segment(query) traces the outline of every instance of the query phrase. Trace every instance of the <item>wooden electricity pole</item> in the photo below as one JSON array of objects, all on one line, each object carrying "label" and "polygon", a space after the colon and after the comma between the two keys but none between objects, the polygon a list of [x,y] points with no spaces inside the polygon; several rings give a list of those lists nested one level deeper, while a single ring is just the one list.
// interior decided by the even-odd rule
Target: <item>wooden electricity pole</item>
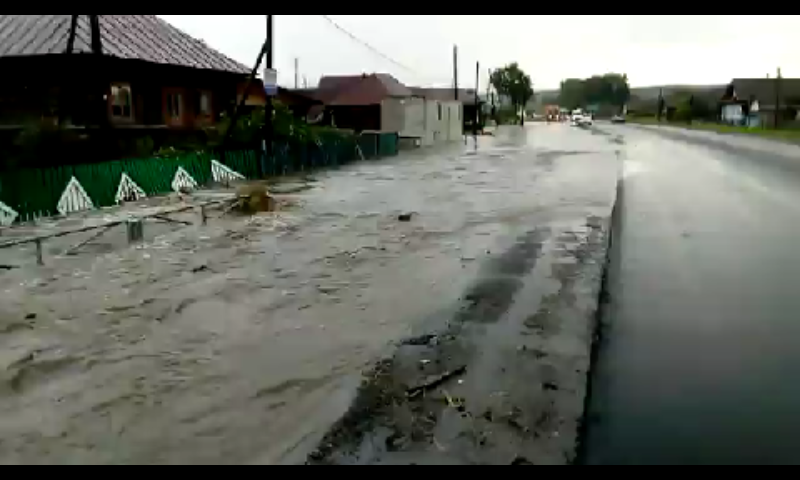
[{"label": "wooden electricity pole", "polygon": [[[243,108],[249,96],[250,89],[256,77],[266,55],[268,66],[271,66],[272,58],[272,49],[273,49],[271,36],[272,32],[272,15],[267,15],[267,35],[258,56],[255,64],[247,80],[242,97],[238,102],[231,116],[230,122],[223,138],[221,149],[221,154],[224,161],[225,153],[225,148],[237,124]],[[265,123],[271,121],[271,115],[266,118]],[[271,108],[271,102],[268,97],[267,105]]]},{"label": "wooden electricity pole", "polygon": [[474,125],[473,132],[475,137],[477,137],[479,129],[480,115],[479,88],[480,66],[480,62],[477,62],[476,69],[475,97],[475,112]]},{"label": "wooden electricity pole", "polygon": [[104,129],[109,126],[108,110],[106,96],[108,94],[109,88],[104,66],[99,58],[103,54],[102,49],[102,42],[99,15],[89,15],[91,38],[90,42],[92,54],[96,59],[92,61],[96,69],[92,72],[93,82],[97,82],[97,91],[96,110],[91,113],[97,116],[98,123]]},{"label": "wooden electricity pole", "polygon": [[90,15],[91,39],[91,45],[92,53],[96,55],[102,55],[102,46],[101,33],[99,19],[99,15]]},{"label": "wooden electricity pole", "polygon": [[294,78],[294,88],[297,89],[299,88],[299,59],[295,57],[294,64],[295,75]]},{"label": "wooden electricity pole", "polygon": [[[273,99],[270,93],[267,98],[265,110],[265,151],[267,161],[271,161],[273,154],[273,135],[274,131],[273,118]],[[273,15],[267,15],[267,26],[266,35],[268,47],[266,54],[266,66],[268,70],[273,70],[274,45],[273,38]],[[266,176],[266,170],[262,173]],[[277,78],[275,88],[277,89]]]},{"label": "wooden electricity pole", "polygon": [[457,102],[459,99],[459,94],[458,71],[458,46],[456,45],[453,52],[454,74],[454,97]]},{"label": "wooden electricity pole", "polygon": [[774,128],[777,130],[780,126],[780,116],[782,85],[781,86],[782,79],[782,75],[781,68],[778,68],[775,82],[776,86],[775,90],[776,96],[775,101]]},{"label": "wooden electricity pole", "polygon": [[71,54],[73,53],[76,34],[77,24],[79,15],[71,15],[71,20],[70,27],[67,44],[67,48],[66,53]]},{"label": "wooden electricity pole", "polygon": [[[71,91],[74,90],[73,79],[69,77],[63,85],[59,95],[57,109],[58,124],[63,125],[66,117],[72,113],[72,102],[69,100]],[[79,15],[71,15],[71,19],[67,42],[66,54],[69,55],[73,54],[77,27]],[[69,109],[65,108],[65,104],[69,104]]]}]

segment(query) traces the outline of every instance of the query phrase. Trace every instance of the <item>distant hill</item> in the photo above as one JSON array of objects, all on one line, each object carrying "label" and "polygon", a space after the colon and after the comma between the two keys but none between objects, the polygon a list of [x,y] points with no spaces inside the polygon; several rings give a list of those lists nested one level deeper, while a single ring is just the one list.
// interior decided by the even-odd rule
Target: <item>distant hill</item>
[{"label": "distant hill", "polygon": [[[665,98],[669,98],[673,94],[679,92],[691,92],[697,95],[716,99],[721,98],[727,85],[663,85],[665,86],[633,87],[631,90],[632,101],[648,102],[657,100],[662,89]],[[553,104],[558,102],[559,90],[543,90],[536,92],[538,104]]]},{"label": "distant hill", "polygon": [[644,101],[657,100],[662,89],[665,98],[669,98],[672,94],[680,92],[691,92],[696,95],[706,96],[707,95],[721,98],[727,85],[664,85],[666,86],[636,87],[631,89],[631,94],[639,99]]}]

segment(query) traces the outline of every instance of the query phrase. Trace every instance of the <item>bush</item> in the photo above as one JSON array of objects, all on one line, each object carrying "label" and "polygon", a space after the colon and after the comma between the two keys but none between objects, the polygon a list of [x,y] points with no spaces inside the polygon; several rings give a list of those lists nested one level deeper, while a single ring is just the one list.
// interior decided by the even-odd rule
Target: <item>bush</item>
[{"label": "bush", "polygon": [[[290,109],[278,101],[274,101],[272,121],[274,139],[287,142],[293,141],[302,143],[316,141],[316,130],[311,128],[305,121],[294,116]],[[263,130],[266,120],[266,110],[262,107],[252,109],[249,113],[241,115],[237,120],[237,124],[232,132],[231,139],[234,144],[241,145],[259,145],[263,137]],[[223,135],[227,132],[230,125],[230,118],[223,118],[216,130],[216,134],[213,143],[221,143]]]},{"label": "bush", "polygon": [[674,115],[673,120],[679,122],[691,122],[694,117],[694,112],[692,106],[688,101],[684,101],[679,104],[676,110]]}]

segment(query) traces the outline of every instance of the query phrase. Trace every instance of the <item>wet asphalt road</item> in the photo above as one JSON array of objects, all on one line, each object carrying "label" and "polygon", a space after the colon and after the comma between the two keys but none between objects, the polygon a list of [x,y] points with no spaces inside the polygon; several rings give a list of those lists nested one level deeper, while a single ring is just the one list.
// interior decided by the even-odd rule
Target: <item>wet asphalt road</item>
[{"label": "wet asphalt road", "polygon": [[584,461],[590,464],[800,464],[800,313],[800,256],[796,247],[800,232],[800,147],[748,138],[721,136],[707,133],[627,127],[603,126],[604,130],[624,138],[625,171],[608,283],[609,302],[604,317],[604,336],[595,370]]},{"label": "wet asphalt road", "polygon": [[[0,259],[22,267],[0,275],[0,464],[98,463],[103,464],[274,464],[302,462],[349,406],[363,373],[406,338],[436,329],[453,318],[453,311],[489,265],[509,250],[523,257],[531,251],[513,247],[540,227],[547,235],[538,240],[548,256],[531,275],[539,279],[520,288],[525,301],[510,309],[515,323],[499,323],[495,329],[524,322],[526,304],[534,312],[543,297],[563,283],[551,281],[551,270],[569,278],[571,260],[564,250],[581,246],[576,238],[588,236],[587,219],[609,214],[616,180],[617,149],[608,136],[557,125],[504,129],[495,137],[439,149],[420,150],[382,161],[358,163],[339,170],[315,173],[312,189],[295,196],[296,206],[276,216],[213,219],[207,227],[190,227],[161,235],[134,249],[120,248],[113,236],[105,237],[73,257],[59,257],[58,252],[79,238],[49,245],[46,267],[33,266],[31,251],[15,251],[19,258]],[[553,442],[549,458],[563,462],[571,434]],[[515,335],[488,353],[519,355]],[[571,345],[578,343],[567,328],[547,332]],[[558,418],[548,416],[547,432],[558,434]],[[414,212],[411,222],[398,222],[398,214]],[[588,340],[587,325],[580,324],[581,340]],[[576,347],[581,361],[588,352]],[[524,379],[514,383],[527,392]]]}]

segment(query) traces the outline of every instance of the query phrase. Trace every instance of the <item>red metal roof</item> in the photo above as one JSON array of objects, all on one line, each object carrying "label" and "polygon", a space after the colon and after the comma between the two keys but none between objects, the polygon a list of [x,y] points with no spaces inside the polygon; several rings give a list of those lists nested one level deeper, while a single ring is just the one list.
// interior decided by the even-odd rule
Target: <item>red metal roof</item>
[{"label": "red metal roof", "polygon": [[347,76],[328,76],[321,79],[316,95],[318,99],[327,105],[336,106],[357,106],[376,105],[388,98],[406,98],[411,96],[411,91],[391,75],[387,74],[371,74],[367,75]]},{"label": "red metal roof", "polygon": [[[238,73],[249,73],[250,68],[233,60],[154,15],[99,15],[103,54],[124,59],[134,59],[156,63]],[[62,54],[66,52],[71,19],[71,15],[0,15],[0,57]],[[74,49],[74,53],[91,53],[91,37],[88,15],[80,15],[78,21]]]}]

